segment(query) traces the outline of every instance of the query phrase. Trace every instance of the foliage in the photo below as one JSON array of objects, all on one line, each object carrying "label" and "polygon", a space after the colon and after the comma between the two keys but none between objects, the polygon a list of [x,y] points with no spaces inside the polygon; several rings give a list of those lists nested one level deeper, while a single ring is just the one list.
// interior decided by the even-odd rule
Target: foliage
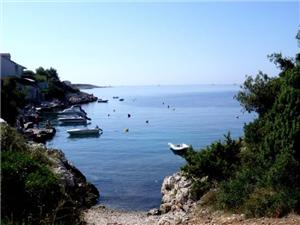
[{"label": "foliage", "polygon": [[29,153],[13,151],[6,151],[1,154],[2,165],[1,163],[2,189],[2,205],[1,210],[2,216],[13,217],[12,220],[26,220],[28,215],[32,215],[34,221],[36,219],[40,220],[48,214],[51,213],[55,205],[54,199],[58,199],[60,196],[60,188],[58,184],[57,179],[50,170],[32,159]]},{"label": "foliage", "polygon": [[77,206],[76,203],[60,184],[59,179],[51,170],[51,163],[45,155],[44,150],[40,149],[32,149],[26,145],[25,141],[17,131],[5,124],[1,124],[1,218],[1,223],[6,224],[78,224],[80,220],[80,210]]},{"label": "foliage", "polygon": [[33,76],[37,82],[46,82],[47,80],[47,76],[43,75],[37,74]]},{"label": "foliage", "polygon": [[[244,163],[242,173],[246,171],[251,171],[251,176],[237,176],[229,182],[225,182],[219,194],[229,198],[233,197],[231,192],[235,192],[236,197],[243,200],[235,203],[246,211],[248,215],[255,216],[279,216],[291,210],[299,210],[300,166],[300,156],[299,152],[300,146],[300,65],[295,64],[293,59],[284,58],[279,54],[273,54],[274,60],[282,70],[277,78],[265,78],[263,85],[257,77],[250,87],[247,79],[244,84],[243,89],[238,95],[238,99],[246,110],[258,112],[259,116],[257,119],[245,126],[245,140],[248,146],[242,159]],[[225,198],[218,197],[224,208],[231,208],[232,204]],[[242,184],[238,188],[233,185],[238,183]],[[252,107],[254,102],[260,107]],[[250,185],[251,189],[244,189]],[[253,101],[254,95],[257,98]],[[256,89],[252,88],[256,85]]]},{"label": "foliage", "polygon": [[[46,69],[42,67],[37,68],[35,73],[31,71],[25,71],[21,78],[13,77],[1,78],[1,117],[9,123],[9,124],[14,125],[18,114],[20,109],[24,107],[26,103],[35,103],[41,100],[49,100],[58,99],[64,101],[67,94],[70,93],[76,93],[80,91],[67,85],[60,81],[57,71],[54,68]],[[48,88],[40,90],[43,95],[41,99],[29,100],[25,101],[26,97],[28,94],[28,81],[24,80],[23,78],[29,78],[34,80],[38,82],[48,82]],[[33,102],[27,102],[31,100]]]},{"label": "foliage", "polygon": [[248,76],[236,97],[244,109],[249,112],[257,113],[258,117],[253,121],[244,126],[244,138],[242,142],[228,141],[228,139],[223,143],[215,143],[206,149],[198,152],[188,153],[186,157],[187,164],[182,168],[194,181],[196,195],[200,196],[208,189],[205,183],[198,181],[207,176],[211,187],[217,187],[216,203],[218,207],[235,211],[243,212],[250,216],[282,216],[293,210],[299,213],[300,209],[300,97],[300,53],[295,59],[285,58],[280,54],[271,54],[269,59],[276,64],[281,71],[277,77],[270,77],[260,71],[255,78]]},{"label": "foliage", "polygon": [[1,117],[5,120],[10,124],[15,124],[17,115],[18,115],[19,111],[19,109],[23,107],[25,104],[25,98],[24,94],[17,89],[17,82],[18,78],[12,77],[9,77],[1,79]]},{"label": "foliage", "polygon": [[25,139],[21,135],[17,133],[15,129],[2,123],[0,125],[0,131],[1,129],[0,135],[1,139],[1,151],[9,151],[16,150],[20,152],[24,151],[28,151],[28,147],[26,143],[25,144]]},{"label": "foliage", "polygon": [[57,72],[54,68],[50,67],[50,69],[45,69],[42,67],[40,67],[36,69],[36,75],[45,76],[48,78],[46,79],[55,80],[59,80],[59,77]]},{"label": "foliage", "polygon": [[241,147],[241,140],[236,141],[231,138],[229,132],[227,136],[226,134],[224,144],[220,141],[215,142],[205,149],[201,151],[197,151],[189,150],[184,156],[187,162],[187,164],[181,169],[186,173],[188,177],[194,179],[193,188],[192,193],[193,191],[194,198],[198,198],[216,183],[224,179],[233,175],[240,165],[239,155]]},{"label": "foliage", "polygon": [[272,106],[276,98],[280,85],[280,83],[276,82],[276,79],[268,77],[265,73],[259,72],[259,74],[254,78],[250,76],[247,77],[243,87],[244,91],[239,92],[236,97],[237,99],[245,109],[246,111],[250,112],[254,111],[261,115],[268,111]]},{"label": "foliage", "polygon": [[263,216],[274,217],[280,217],[286,214],[292,209],[296,209],[298,206],[296,205],[300,196],[299,195],[299,190],[289,189],[285,191],[281,190],[277,190],[272,187],[258,187],[250,194],[244,205],[246,215],[250,217],[259,217]]}]

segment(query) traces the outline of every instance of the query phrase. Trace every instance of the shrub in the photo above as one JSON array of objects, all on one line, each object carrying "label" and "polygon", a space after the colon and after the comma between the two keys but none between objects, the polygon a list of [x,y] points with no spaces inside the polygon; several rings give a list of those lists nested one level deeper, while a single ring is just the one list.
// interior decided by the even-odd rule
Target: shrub
[{"label": "shrub", "polygon": [[24,138],[13,128],[5,124],[1,123],[0,125],[0,129],[1,151],[13,151],[11,150],[18,151],[27,151],[28,149],[28,147],[26,143]]},{"label": "shrub", "polygon": [[1,118],[2,118],[8,122],[9,124],[14,125],[16,121],[16,118],[19,112],[19,109],[23,107],[25,104],[25,97],[23,93],[17,90],[17,82],[18,78],[13,77],[9,77],[7,78],[1,78]]},{"label": "shrub", "polygon": [[80,224],[80,207],[71,193],[67,193],[60,185],[59,179],[50,169],[51,163],[45,155],[43,148],[34,148],[28,147],[25,141],[19,133],[14,129],[5,124],[1,124],[1,203],[1,224]]},{"label": "shrub", "polygon": [[10,151],[6,151],[1,153],[1,171],[2,205],[1,209],[2,217],[7,217],[16,221],[22,221],[28,224],[28,215],[31,215],[32,219],[32,223],[40,222],[46,215],[51,214],[56,202],[60,197],[60,188],[57,179],[51,171],[31,158],[30,154],[24,152]]},{"label": "shrub", "polygon": [[192,191],[194,198],[198,199],[204,193],[216,183],[222,180],[230,178],[235,172],[240,165],[239,155],[241,147],[241,140],[236,141],[230,138],[230,134],[225,135],[225,139],[224,144],[220,141],[214,143],[202,151],[198,151],[188,150],[184,157],[188,163],[183,167],[182,166],[182,171],[186,173],[186,175],[194,180],[193,185]]},{"label": "shrub", "polygon": [[220,189],[218,193],[217,194],[217,206],[220,208],[225,209],[229,209],[235,211],[241,208],[241,207],[250,194],[254,188],[257,181],[256,180],[254,176],[252,176],[256,173],[252,170],[250,169],[244,169],[240,171],[242,172],[238,172],[235,177],[232,177],[231,179],[223,181],[220,185]]},{"label": "shrub", "polygon": [[[249,78],[243,86],[244,90],[239,93],[239,99],[246,110],[251,111],[253,110],[259,114],[259,118],[245,126],[245,139],[247,147],[245,151],[241,155],[242,165],[240,173],[229,182],[225,181],[221,186],[218,201],[222,208],[242,208],[249,216],[281,216],[292,210],[299,210],[300,166],[300,153],[299,155],[300,144],[300,64],[291,65],[292,61],[287,62],[288,58],[280,59],[280,55],[276,55],[276,63],[284,63],[279,67],[284,70],[275,78],[269,79],[265,77],[263,85],[261,85],[260,79],[254,79],[249,87]],[[245,175],[250,171],[250,176],[241,176],[241,173]],[[268,87],[266,90],[259,90]],[[265,99],[269,99],[267,104]]]},{"label": "shrub", "polygon": [[[257,113],[259,117],[244,126],[244,141],[235,141],[227,136],[225,143],[217,142],[200,152],[189,151],[185,157],[187,164],[182,168],[193,181],[193,187],[194,195],[198,198],[211,187],[217,187],[216,203],[219,208],[245,212],[249,216],[281,216],[293,210],[299,213],[300,204],[300,122],[300,54],[297,55],[297,59],[284,58],[279,54],[274,54],[270,57],[281,70],[278,76],[271,78],[261,72],[254,78],[247,77],[241,91],[237,94],[237,98],[246,111]],[[200,182],[204,176],[208,176],[207,183]]]},{"label": "shrub", "polygon": [[250,195],[244,205],[246,216],[251,217],[259,217],[263,216],[274,217],[280,217],[291,211],[292,209],[296,208],[297,200],[299,197],[299,189],[298,191],[290,189],[286,190],[276,190],[271,187],[261,187],[255,189]]}]

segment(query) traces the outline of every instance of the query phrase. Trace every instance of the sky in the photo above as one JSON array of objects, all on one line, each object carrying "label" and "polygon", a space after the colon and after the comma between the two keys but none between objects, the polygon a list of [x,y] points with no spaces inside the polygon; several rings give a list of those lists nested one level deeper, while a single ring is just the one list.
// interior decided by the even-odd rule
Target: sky
[{"label": "sky", "polygon": [[130,85],[205,84],[223,84],[242,83],[246,75],[255,75],[260,70],[272,76],[278,74],[278,69],[268,60],[267,55],[277,51],[287,56],[294,56],[300,50],[295,37],[300,24],[300,1],[289,2],[251,1],[247,2],[237,1],[190,1],[147,2],[139,1],[116,2],[111,3],[100,1],[18,1],[0,0],[1,34],[1,41],[0,52],[9,52],[14,61],[34,71],[39,66],[46,68],[54,67],[58,72],[61,80],[69,80],[75,83],[87,83],[101,85]]}]

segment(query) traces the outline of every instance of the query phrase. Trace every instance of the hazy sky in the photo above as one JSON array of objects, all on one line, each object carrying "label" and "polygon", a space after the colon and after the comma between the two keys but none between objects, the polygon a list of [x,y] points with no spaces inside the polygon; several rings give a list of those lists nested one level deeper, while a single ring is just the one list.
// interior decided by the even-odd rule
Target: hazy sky
[{"label": "hazy sky", "polygon": [[285,55],[292,56],[299,50],[295,37],[300,24],[299,17],[299,2],[264,2],[254,1],[246,3],[237,1],[216,1],[212,3],[203,1],[186,3],[182,2],[157,3],[103,3],[95,1],[85,2],[65,2],[17,1],[11,2],[4,0],[1,5],[2,22],[1,27],[1,52],[8,52],[12,54],[12,59],[32,70],[40,66],[57,68],[61,79],[76,82],[104,85],[187,84],[201,84],[214,83],[218,84],[241,83],[246,74],[255,74],[261,70],[271,75],[277,72],[275,66],[267,59],[266,55],[275,52],[281,52]]}]

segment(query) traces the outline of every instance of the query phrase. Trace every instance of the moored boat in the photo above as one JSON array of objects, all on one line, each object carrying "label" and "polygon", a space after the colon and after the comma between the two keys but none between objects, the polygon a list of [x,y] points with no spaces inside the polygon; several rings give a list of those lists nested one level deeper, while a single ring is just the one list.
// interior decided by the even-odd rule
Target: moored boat
[{"label": "moored boat", "polygon": [[119,101],[124,101],[124,98],[120,98]]},{"label": "moored boat", "polygon": [[98,103],[107,103],[109,101],[107,100],[100,99],[99,98]]},{"label": "moored boat", "polygon": [[75,105],[71,106],[71,107],[59,112],[59,115],[76,115],[84,117],[86,116],[86,112],[82,109],[80,105]]},{"label": "moored boat", "polygon": [[190,147],[191,146],[184,143],[180,144],[178,144],[168,143],[169,146],[172,151],[176,154],[180,155],[186,152]]},{"label": "moored boat", "polygon": [[97,126],[94,128],[85,128],[71,129],[66,131],[71,135],[99,135],[101,132],[102,134],[102,129]]},{"label": "moored boat", "polygon": [[78,123],[83,124],[87,122],[86,118],[79,116],[64,116],[66,117],[62,117],[58,118],[58,121],[63,124]]}]

